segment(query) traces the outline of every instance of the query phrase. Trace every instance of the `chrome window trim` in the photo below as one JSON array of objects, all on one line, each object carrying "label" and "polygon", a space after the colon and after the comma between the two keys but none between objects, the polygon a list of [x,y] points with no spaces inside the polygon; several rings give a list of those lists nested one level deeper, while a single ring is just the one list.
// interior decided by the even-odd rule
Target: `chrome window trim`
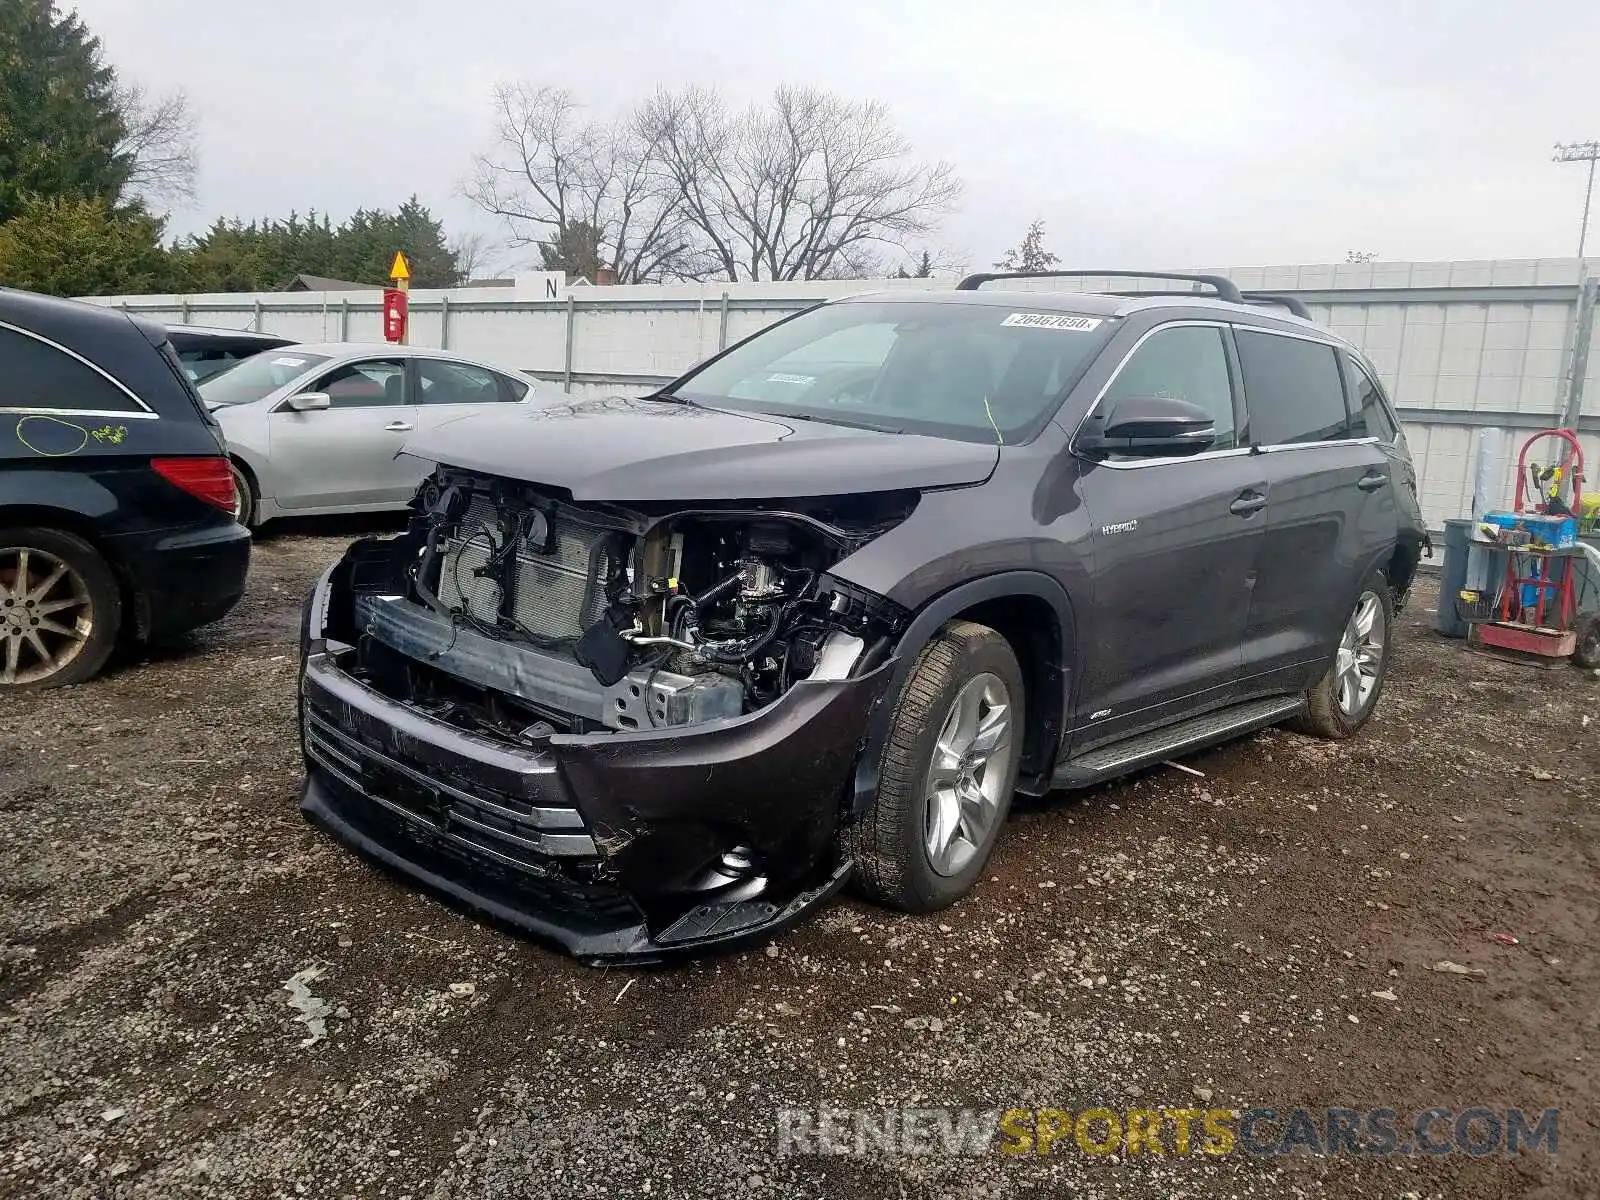
[{"label": "chrome window trim", "polygon": [[[99,375],[130,399],[145,416],[154,417],[158,415],[122,382],[99,366],[80,354],[44,336],[0,319],[0,329],[5,329],[36,341],[75,360]],[[86,410],[76,409],[65,411],[82,413],[86,415],[137,415],[123,410],[113,410],[109,414],[104,410]],[[22,411],[52,414],[63,410],[45,409],[28,409],[4,407],[0,411],[7,412]]]},{"label": "chrome window trim", "polygon": [[[1125,354],[1094,398],[1069,439],[1069,447],[1075,455],[1077,438],[1089,416],[1093,414],[1130,359],[1151,336],[1165,330],[1182,327],[1209,327],[1235,332],[1249,332],[1289,338],[1325,346],[1334,352],[1348,348],[1325,336],[1316,336],[1298,331],[1282,330],[1224,320],[1181,319],[1154,326],[1141,335]],[[1116,461],[1105,459],[1088,460],[1096,465],[1118,470],[1181,465],[1192,462],[1251,454],[1379,443],[1378,437],[1337,439],[1309,442],[1237,447],[1177,457],[1157,457],[1146,460]]]},{"label": "chrome window trim", "polygon": [[1377,444],[1381,439],[1369,437],[1322,440],[1309,442],[1272,444],[1253,448],[1260,453],[1276,453],[1311,448],[1320,448]]},{"label": "chrome window trim", "polygon": [[28,416],[46,416],[62,418],[114,418],[118,419],[155,420],[159,419],[159,414],[148,410],[141,411],[88,409],[63,409],[36,407],[0,406],[0,414]]},{"label": "chrome window trim", "polygon": [[1153,457],[1148,459],[1117,461],[1106,459],[1089,459],[1096,467],[1105,467],[1118,470],[1163,466],[1178,465],[1200,461],[1248,455],[1256,452],[1250,447],[1236,447],[1222,450],[1207,451],[1189,455],[1169,457]]}]

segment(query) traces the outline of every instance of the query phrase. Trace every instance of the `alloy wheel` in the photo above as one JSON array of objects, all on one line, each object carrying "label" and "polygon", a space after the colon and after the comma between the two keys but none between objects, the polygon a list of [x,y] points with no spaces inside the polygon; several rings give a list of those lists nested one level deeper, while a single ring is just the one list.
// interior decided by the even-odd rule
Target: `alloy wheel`
[{"label": "alloy wheel", "polygon": [[1371,701],[1382,673],[1385,641],[1385,613],[1377,593],[1366,591],[1358,600],[1343,632],[1335,663],[1335,695],[1339,708],[1346,718],[1354,719],[1362,714]]},{"label": "alloy wheel", "polygon": [[0,683],[8,685],[40,682],[65,669],[82,651],[94,629],[93,605],[84,578],[63,560],[36,547],[0,547]]},{"label": "alloy wheel", "polygon": [[955,696],[935,744],[924,787],[924,843],[930,865],[935,872],[948,878],[964,871],[985,844],[1001,809],[1013,754],[1012,703],[1006,683],[994,673],[983,673],[966,682]]}]

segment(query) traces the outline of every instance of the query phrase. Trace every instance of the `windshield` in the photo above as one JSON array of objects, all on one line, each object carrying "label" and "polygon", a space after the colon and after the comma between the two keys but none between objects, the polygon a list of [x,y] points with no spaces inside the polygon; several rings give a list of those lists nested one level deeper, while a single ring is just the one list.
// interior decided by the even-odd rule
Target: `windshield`
[{"label": "windshield", "polygon": [[904,432],[915,432],[972,441],[1018,441],[1032,435],[1052,412],[1079,368],[1110,332],[1107,319],[1054,311],[1016,311],[996,305],[894,300],[824,305],[772,328],[691,376],[673,393],[696,403]]},{"label": "windshield", "polygon": [[281,350],[264,351],[241,361],[223,373],[203,380],[198,385],[199,394],[208,405],[239,405],[259,400],[303,374],[309,369],[327,361],[327,356]]}]

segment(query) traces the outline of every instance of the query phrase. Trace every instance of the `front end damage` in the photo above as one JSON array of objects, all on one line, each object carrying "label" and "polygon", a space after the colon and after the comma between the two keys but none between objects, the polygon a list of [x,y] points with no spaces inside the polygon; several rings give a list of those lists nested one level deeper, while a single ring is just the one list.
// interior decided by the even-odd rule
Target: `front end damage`
[{"label": "front end damage", "polygon": [[302,644],[301,726],[308,769],[302,811],[355,849],[436,891],[590,960],[649,959],[758,939],[786,925],[841,887],[848,873],[837,832],[871,711],[889,687],[890,650],[907,614],[829,575],[833,565],[911,513],[915,492],[758,504],[577,504],[553,489],[444,467],[423,487],[406,534],[356,543],[308,597]]}]

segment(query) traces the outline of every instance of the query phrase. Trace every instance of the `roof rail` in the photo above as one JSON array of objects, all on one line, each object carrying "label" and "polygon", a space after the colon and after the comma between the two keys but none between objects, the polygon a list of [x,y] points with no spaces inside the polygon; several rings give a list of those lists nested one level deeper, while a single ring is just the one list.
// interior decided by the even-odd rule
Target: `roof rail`
[{"label": "roof rail", "polygon": [[1259,306],[1273,306],[1285,308],[1292,314],[1303,319],[1312,320],[1312,315],[1306,305],[1296,297],[1284,294],[1251,291],[1242,293],[1244,303]]},{"label": "roof rail", "polygon": [[1008,279],[1051,278],[1093,278],[1100,277],[1181,280],[1208,285],[1214,290],[1218,299],[1234,303],[1243,303],[1243,297],[1233,280],[1217,275],[1161,272],[1105,270],[1038,271],[994,272],[973,274],[962,279],[957,285],[957,290],[978,290],[984,283]]}]

